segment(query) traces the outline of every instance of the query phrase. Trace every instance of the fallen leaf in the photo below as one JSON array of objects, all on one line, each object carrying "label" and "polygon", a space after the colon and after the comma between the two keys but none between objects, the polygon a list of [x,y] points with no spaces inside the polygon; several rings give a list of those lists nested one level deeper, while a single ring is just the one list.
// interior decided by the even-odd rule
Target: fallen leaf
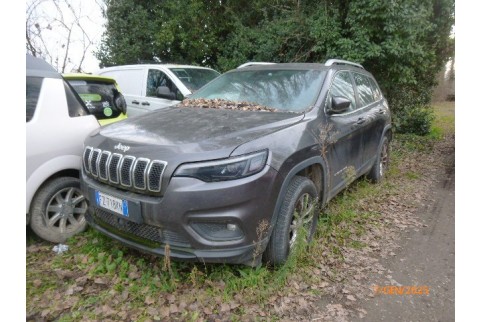
[{"label": "fallen leaf", "polygon": [[170,304],[169,309],[170,313],[173,314],[171,313],[175,313],[179,312],[178,308],[176,304]]},{"label": "fallen leaf", "polygon": [[133,279],[134,280],[140,278],[140,274],[136,271],[133,271],[128,274],[129,279]]},{"label": "fallen leaf", "polygon": [[103,285],[107,284],[107,281],[103,278],[97,277],[99,278],[95,278],[94,281],[95,284],[99,284]]},{"label": "fallen leaf", "polygon": [[159,313],[158,309],[157,309],[153,307],[148,307],[147,309],[147,313],[152,316],[155,316],[159,314]]},{"label": "fallen leaf", "polygon": [[207,307],[206,306],[203,310],[203,312],[207,315],[212,315],[212,311],[211,308]]},{"label": "fallen leaf", "polygon": [[230,311],[231,307],[230,309],[230,305],[223,303],[221,305],[221,312],[226,312]]}]

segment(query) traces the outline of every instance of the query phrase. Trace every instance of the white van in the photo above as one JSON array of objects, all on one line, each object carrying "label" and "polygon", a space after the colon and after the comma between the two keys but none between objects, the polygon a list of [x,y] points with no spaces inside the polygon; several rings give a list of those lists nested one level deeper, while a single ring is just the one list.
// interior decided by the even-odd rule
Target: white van
[{"label": "white van", "polygon": [[139,65],[126,65],[110,67],[99,70],[96,74],[114,78],[122,89],[122,91],[127,103],[127,116],[133,116],[156,109],[171,106],[176,104],[221,74],[213,69],[187,65],[163,64],[141,64]]}]

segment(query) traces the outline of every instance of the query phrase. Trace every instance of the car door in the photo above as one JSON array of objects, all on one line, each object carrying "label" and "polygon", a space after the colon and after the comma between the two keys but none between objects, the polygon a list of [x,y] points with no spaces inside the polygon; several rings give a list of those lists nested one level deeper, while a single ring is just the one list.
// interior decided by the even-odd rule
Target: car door
[{"label": "car door", "polygon": [[362,169],[369,170],[377,153],[387,115],[388,115],[387,111],[388,107],[384,103],[380,90],[372,78],[369,75],[353,72],[353,76],[355,83],[357,96],[358,98],[361,121],[360,125],[363,129],[363,164]]},{"label": "car door", "polygon": [[[326,146],[325,152],[328,163],[330,176],[330,191],[335,194],[356,178],[361,168],[363,161],[362,144],[363,130],[360,123],[360,113],[357,108],[357,104],[352,76],[349,71],[338,71],[334,77],[328,95],[326,102],[325,111],[326,122],[320,132],[321,139],[320,142]],[[345,112],[338,114],[330,114],[329,109],[333,97],[344,97],[351,101],[350,107]]]}]

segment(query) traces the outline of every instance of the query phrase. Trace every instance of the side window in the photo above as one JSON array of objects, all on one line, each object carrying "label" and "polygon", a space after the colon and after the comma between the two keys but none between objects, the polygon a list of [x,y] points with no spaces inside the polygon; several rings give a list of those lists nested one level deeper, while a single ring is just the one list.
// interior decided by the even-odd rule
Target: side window
[{"label": "side window", "polygon": [[[148,71],[146,92],[146,96],[151,97],[160,97],[173,100],[179,99],[179,96],[183,96],[178,89],[172,81],[166,74],[159,70],[155,69],[149,69]],[[157,95],[157,90],[160,86],[169,88],[170,93],[166,93],[160,96]]]},{"label": "side window", "polygon": [[26,80],[26,122],[29,122],[33,118],[37,104],[40,91],[43,79],[44,78],[38,77],[27,77]]},{"label": "side window", "polygon": [[349,107],[348,111],[353,111],[356,105],[355,94],[351,78],[349,72],[345,71],[341,71],[336,74],[333,81],[330,91],[329,98],[336,96],[341,96],[346,98],[351,101],[350,107]]},{"label": "side window", "polygon": [[361,105],[361,107],[363,107],[375,101],[374,95],[372,91],[371,83],[370,82],[370,78],[365,75],[354,73],[355,84],[356,84],[360,101]]},{"label": "side window", "polygon": [[381,92],[378,86],[375,81],[371,78],[370,77],[370,82],[374,96],[376,102],[382,98],[382,96]]}]

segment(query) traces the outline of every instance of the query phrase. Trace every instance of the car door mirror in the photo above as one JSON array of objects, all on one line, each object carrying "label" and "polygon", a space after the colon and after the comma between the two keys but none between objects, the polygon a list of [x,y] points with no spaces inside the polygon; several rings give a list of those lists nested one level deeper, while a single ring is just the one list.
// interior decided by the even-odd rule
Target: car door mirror
[{"label": "car door mirror", "polygon": [[341,96],[333,96],[331,100],[331,105],[328,110],[328,114],[340,114],[346,112],[349,108],[351,104],[351,101],[345,97]]},{"label": "car door mirror", "polygon": [[157,89],[157,97],[158,97],[170,100],[175,100],[176,98],[175,93],[171,92],[171,90],[166,86],[159,86]]},{"label": "car door mirror", "polygon": [[122,112],[120,113],[127,114],[127,106],[126,101],[122,93],[120,93],[117,89],[113,89],[114,98],[113,103],[114,101],[114,107],[118,110]]}]

